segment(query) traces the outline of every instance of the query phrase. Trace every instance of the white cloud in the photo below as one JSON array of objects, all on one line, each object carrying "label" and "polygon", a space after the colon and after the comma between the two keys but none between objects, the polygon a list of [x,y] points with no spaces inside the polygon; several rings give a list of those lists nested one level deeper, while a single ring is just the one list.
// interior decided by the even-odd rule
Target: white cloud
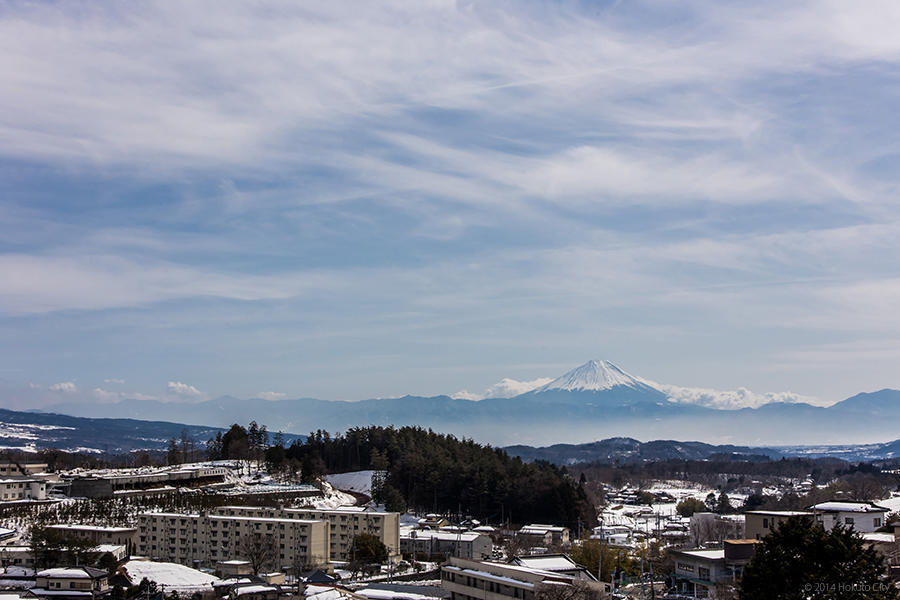
[{"label": "white cloud", "polygon": [[55,392],[70,393],[74,393],[78,391],[78,389],[75,383],[71,381],[61,382],[50,385],[48,389]]},{"label": "white cloud", "polygon": [[5,272],[4,294],[0,295],[0,312],[15,314],[31,314],[67,309],[98,309],[142,305],[173,299],[202,296],[246,300],[275,299],[298,295],[310,287],[322,289],[331,285],[317,273],[299,273],[289,278],[278,276],[263,276],[223,272],[152,260],[133,260],[112,255],[88,256],[79,253],[79,257],[59,256],[0,255],[0,271]]},{"label": "white cloud", "polygon": [[757,408],[765,404],[774,402],[789,403],[807,403],[817,405],[823,404],[819,399],[790,392],[756,393],[744,388],[727,391],[704,388],[693,388],[662,384],[652,384],[669,395],[670,400],[677,403],[694,404],[711,408],[724,409]]},{"label": "white cloud", "polygon": [[282,392],[267,391],[265,392],[259,392],[256,396],[261,399],[273,401],[277,400],[281,400],[287,397],[287,394]]},{"label": "white cloud", "polygon": [[109,379],[104,379],[104,383],[121,385],[125,384],[125,380],[124,379],[112,378],[107,378]]},{"label": "white cloud", "polygon": [[169,381],[167,384],[167,391],[170,393],[183,398],[198,400],[206,398],[206,394],[194,386],[178,381]]},{"label": "white cloud", "polygon": [[505,378],[500,381],[488,387],[481,393],[473,393],[463,390],[452,395],[455,398],[470,400],[480,400],[486,398],[507,398],[519,395],[535,389],[552,381],[552,378],[539,378],[528,381],[521,381],[510,378]]}]

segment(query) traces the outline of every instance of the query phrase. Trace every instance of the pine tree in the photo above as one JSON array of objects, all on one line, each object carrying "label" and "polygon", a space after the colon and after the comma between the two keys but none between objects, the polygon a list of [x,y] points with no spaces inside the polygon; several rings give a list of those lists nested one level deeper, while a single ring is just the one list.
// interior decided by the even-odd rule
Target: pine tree
[{"label": "pine tree", "polygon": [[740,587],[740,600],[827,600],[849,598],[864,600],[896,600],[899,592],[885,576],[886,571],[883,557],[875,549],[865,546],[861,537],[853,530],[839,525],[829,531],[809,517],[792,517],[767,536],[758,548],[754,557],[744,569]]}]

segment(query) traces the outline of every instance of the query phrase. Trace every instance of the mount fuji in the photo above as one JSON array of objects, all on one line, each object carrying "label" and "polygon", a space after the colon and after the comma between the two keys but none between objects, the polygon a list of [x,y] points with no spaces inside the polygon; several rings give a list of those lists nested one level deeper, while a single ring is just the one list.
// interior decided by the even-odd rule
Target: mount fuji
[{"label": "mount fuji", "polygon": [[590,408],[601,408],[608,412],[624,410],[630,413],[641,411],[647,414],[668,410],[674,404],[669,401],[668,395],[648,381],[632,375],[607,360],[592,360],[531,391],[514,397],[517,402],[536,401],[543,403],[574,405]]}]

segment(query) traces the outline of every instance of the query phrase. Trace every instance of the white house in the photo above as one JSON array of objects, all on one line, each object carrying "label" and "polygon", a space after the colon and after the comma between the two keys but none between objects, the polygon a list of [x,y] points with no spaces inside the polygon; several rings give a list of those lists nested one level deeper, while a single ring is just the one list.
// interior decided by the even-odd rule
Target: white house
[{"label": "white house", "polygon": [[885,525],[888,508],[882,507],[870,502],[829,501],[814,505],[809,508],[816,518],[826,529],[830,529],[839,524],[849,527],[853,527],[856,531],[863,533],[873,532]]}]

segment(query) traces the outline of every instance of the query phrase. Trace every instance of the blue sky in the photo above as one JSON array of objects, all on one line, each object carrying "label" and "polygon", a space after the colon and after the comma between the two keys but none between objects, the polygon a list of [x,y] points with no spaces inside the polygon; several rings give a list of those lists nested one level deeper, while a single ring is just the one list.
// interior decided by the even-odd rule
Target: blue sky
[{"label": "blue sky", "polygon": [[525,382],[554,376],[591,358],[607,358],[639,376],[711,395],[739,389],[748,404],[775,398],[832,402],[859,391],[900,386],[900,208],[899,203],[900,5],[885,1],[860,7],[841,2],[753,3],[532,2],[236,3],[218,1],[182,3],[0,3],[0,380],[7,406],[24,407],[76,400],[109,402],[128,397],[192,401],[221,395],[342,399],[463,392],[475,398],[503,377]]}]

